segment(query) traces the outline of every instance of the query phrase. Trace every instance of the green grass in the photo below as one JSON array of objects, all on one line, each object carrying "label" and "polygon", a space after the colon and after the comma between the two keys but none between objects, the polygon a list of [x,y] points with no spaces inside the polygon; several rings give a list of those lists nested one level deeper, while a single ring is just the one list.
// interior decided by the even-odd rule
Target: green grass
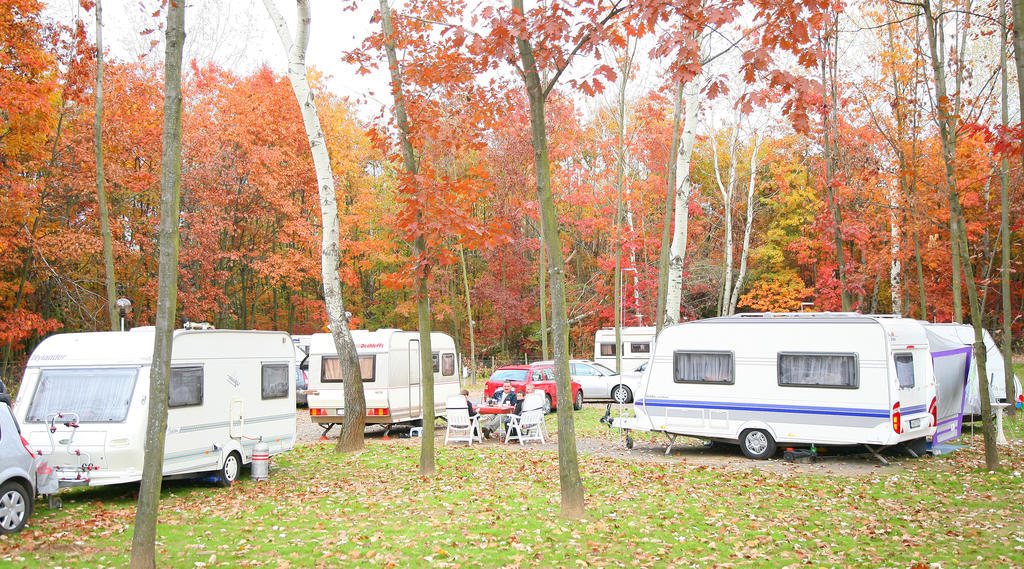
[{"label": "green grass", "polygon": [[[195,569],[203,567],[583,567],[745,566],[750,567],[908,567],[922,562],[944,567],[1007,567],[1024,565],[1024,444],[1019,440],[1000,450],[1005,469],[993,474],[981,469],[980,436],[962,440],[971,446],[946,457],[902,461],[900,466],[859,476],[818,475],[770,461],[751,468],[694,466],[679,458],[655,463],[588,455],[580,457],[588,510],[584,521],[560,518],[557,453],[516,446],[438,447],[436,477],[417,476],[419,449],[414,440],[370,441],[358,456],[334,456],[332,442],[308,445],[274,458],[271,480],[257,483],[246,479],[225,490],[194,482],[166,482],[163,490],[157,566]],[[0,538],[0,566],[93,568],[125,566],[130,542],[136,485],[65,491],[63,511],[50,511],[41,502],[28,530]],[[596,423],[604,410],[588,408],[576,414],[578,435],[610,439],[619,435]],[[555,415],[547,417],[553,434]]]}]

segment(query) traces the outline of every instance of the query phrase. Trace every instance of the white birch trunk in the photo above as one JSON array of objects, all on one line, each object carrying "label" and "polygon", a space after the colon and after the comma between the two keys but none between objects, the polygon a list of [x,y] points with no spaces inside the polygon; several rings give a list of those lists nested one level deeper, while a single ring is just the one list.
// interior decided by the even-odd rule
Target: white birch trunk
[{"label": "white birch trunk", "polygon": [[728,308],[728,315],[735,314],[740,293],[744,284],[747,267],[754,215],[754,198],[756,187],[757,159],[760,143],[757,133],[754,133],[750,160],[749,164],[750,174],[747,195],[746,217],[742,247],[740,265]]},{"label": "white birch trunk", "polygon": [[733,245],[732,224],[732,201],[735,191],[739,125],[733,127],[732,136],[730,143],[730,159],[727,184],[723,184],[719,164],[717,145],[712,134],[711,139],[715,179],[723,204],[724,237],[723,242],[724,257],[723,268],[722,301],[720,314],[728,314],[728,308],[732,302]]},{"label": "white birch trunk", "polygon": [[[288,58],[288,76],[300,108],[316,172],[322,220],[321,257],[325,304],[331,331],[340,360],[345,378],[361,378],[361,373],[356,348],[350,332],[348,316],[345,311],[339,272],[340,264],[340,233],[336,194],[328,151],[311,90],[308,82],[305,60],[311,18],[308,0],[297,0],[297,31],[293,42],[286,23],[272,0],[263,0],[266,9],[275,26]],[[336,452],[358,451],[364,447],[363,434],[365,423],[365,400],[362,381],[344,381],[345,414]]]},{"label": "white birch trunk", "polygon": [[682,299],[682,275],[685,261],[688,233],[689,203],[692,190],[692,179],[690,173],[693,149],[695,144],[698,115],[698,92],[697,77],[683,87],[683,95],[685,106],[685,115],[679,155],[677,159],[677,175],[680,181],[676,190],[674,217],[674,229],[670,251],[668,281],[665,309],[664,325],[668,326],[680,322],[680,307]]},{"label": "white birch trunk", "polygon": [[896,315],[903,315],[902,283],[901,274],[902,269],[901,262],[901,250],[902,230],[899,215],[898,187],[890,186],[888,194],[889,201],[890,235],[890,286],[892,313]]}]

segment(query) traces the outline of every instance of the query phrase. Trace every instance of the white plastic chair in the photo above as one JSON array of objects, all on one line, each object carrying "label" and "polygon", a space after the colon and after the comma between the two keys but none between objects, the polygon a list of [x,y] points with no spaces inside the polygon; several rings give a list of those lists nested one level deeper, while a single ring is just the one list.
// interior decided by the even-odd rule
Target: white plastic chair
[{"label": "white plastic chair", "polygon": [[479,415],[470,418],[467,401],[462,395],[449,397],[446,402],[446,414],[447,426],[444,444],[446,445],[450,442],[457,442],[466,441],[471,447],[473,440],[482,441],[478,421]]},{"label": "white plastic chair", "polygon": [[546,422],[543,418],[543,408],[544,410],[546,396],[544,392],[540,391],[536,391],[527,395],[523,405],[523,412],[538,410],[538,409],[542,411],[541,430],[544,436],[550,437],[546,429]]},{"label": "white plastic chair", "polygon": [[528,441],[538,441],[543,444],[545,442],[543,434],[544,416],[543,408],[523,411],[522,415],[510,415],[506,435],[505,441],[509,442],[514,439],[519,441],[522,446]]}]

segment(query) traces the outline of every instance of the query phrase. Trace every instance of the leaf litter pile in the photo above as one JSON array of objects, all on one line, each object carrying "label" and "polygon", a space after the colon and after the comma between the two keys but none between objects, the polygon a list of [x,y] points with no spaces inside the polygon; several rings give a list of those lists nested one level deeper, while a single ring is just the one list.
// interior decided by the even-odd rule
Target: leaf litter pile
[{"label": "leaf litter pile", "polygon": [[[1002,471],[984,471],[980,437],[963,437],[970,446],[943,458],[901,459],[896,467],[854,476],[825,475],[803,471],[755,467],[742,469],[690,464],[685,459],[646,461],[582,454],[580,464],[586,487],[586,520],[560,518],[557,454],[551,450],[497,445],[438,448],[436,477],[417,476],[418,440],[368,440],[366,450],[357,456],[334,456],[332,443],[303,445],[274,459],[270,481],[254,482],[246,478],[227,490],[194,481],[164,482],[157,549],[159,566],[198,569],[217,567],[806,567],[1024,567],[1024,439],[1001,448]],[[0,564],[13,567],[105,568],[127,566],[137,485],[64,491],[64,509],[50,511],[41,500],[28,528],[20,534],[0,537]]]}]

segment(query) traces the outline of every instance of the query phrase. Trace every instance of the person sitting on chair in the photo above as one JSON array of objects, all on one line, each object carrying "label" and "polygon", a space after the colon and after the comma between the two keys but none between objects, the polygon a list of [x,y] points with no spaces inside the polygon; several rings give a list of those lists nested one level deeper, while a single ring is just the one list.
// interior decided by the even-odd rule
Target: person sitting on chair
[{"label": "person sitting on chair", "polygon": [[[510,381],[506,380],[500,389],[495,391],[489,400],[494,404],[499,405],[509,405],[514,407],[518,401],[514,390]],[[481,421],[481,428],[485,438],[489,438],[493,432],[503,431],[506,421],[501,415],[490,415],[488,418]]]},{"label": "person sitting on chair", "polygon": [[505,380],[502,387],[494,392],[491,397],[491,401],[498,405],[504,405],[515,406],[517,402],[517,398],[516,393],[513,389],[510,380]]},{"label": "person sitting on chair", "polygon": [[466,398],[466,403],[468,408],[469,416],[472,417],[479,413],[475,410],[471,401],[469,398],[469,392],[466,388],[461,391],[461,395]]}]

